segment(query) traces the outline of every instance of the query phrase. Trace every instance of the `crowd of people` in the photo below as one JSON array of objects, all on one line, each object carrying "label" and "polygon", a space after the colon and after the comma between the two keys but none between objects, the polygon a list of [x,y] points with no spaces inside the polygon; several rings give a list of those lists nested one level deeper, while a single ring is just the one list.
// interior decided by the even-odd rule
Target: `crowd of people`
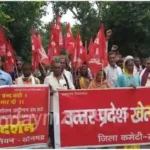
[{"label": "crowd of people", "polygon": [[[108,59],[109,65],[99,70],[94,74],[91,71],[86,62],[79,68],[75,70],[69,65],[70,63],[67,56],[63,55],[57,57],[53,60],[49,69],[45,69],[41,66],[39,72],[32,73],[32,69],[31,64],[23,63],[23,59],[17,56],[16,63],[16,67],[14,67],[14,71],[10,74],[6,73],[3,69],[3,62],[1,57],[0,59],[0,86],[7,85],[29,85],[44,84],[49,85],[50,89],[51,101],[51,106],[50,111],[53,115],[54,110],[53,105],[53,96],[58,90],[81,89],[97,89],[112,88],[131,87],[135,89],[137,87],[143,86],[147,87],[150,86],[150,58],[147,58],[142,65],[140,58],[136,57],[128,56],[124,58],[118,56],[115,51],[110,51],[108,54]],[[51,136],[51,142],[54,147],[54,139],[52,134]]]},{"label": "crowd of people", "polygon": [[0,74],[0,85],[13,85],[11,84],[20,85],[24,85],[45,84],[49,84],[52,90],[56,91],[56,89],[91,89],[96,88],[98,89],[107,88],[126,87],[149,86],[149,81],[150,75],[149,77],[150,63],[150,58],[145,59],[145,64],[141,64],[140,58],[136,57],[128,56],[124,58],[118,59],[117,60],[117,56],[115,52],[109,52],[108,55],[108,59],[109,65],[99,70],[97,70],[97,73],[93,74],[88,66],[85,62],[82,66],[75,70],[74,68],[74,70],[69,66],[69,62],[67,56],[63,55],[57,57],[52,61],[51,66],[47,71],[43,66],[40,70],[39,70],[33,73],[32,68],[30,64],[24,63],[20,57],[16,60],[16,67],[14,67],[14,71],[10,74],[6,73],[3,69],[3,62],[1,57],[0,59],[0,65],[1,69]]}]

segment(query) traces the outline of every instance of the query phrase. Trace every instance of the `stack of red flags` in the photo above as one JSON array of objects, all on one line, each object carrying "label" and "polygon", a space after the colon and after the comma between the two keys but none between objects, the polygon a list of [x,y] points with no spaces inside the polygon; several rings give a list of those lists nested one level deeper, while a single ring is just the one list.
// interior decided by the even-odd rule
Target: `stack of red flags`
[{"label": "stack of red flags", "polygon": [[61,49],[64,47],[63,40],[62,30],[61,26],[60,17],[58,13],[56,22],[54,22],[52,23],[51,34],[49,43],[48,52],[48,57],[50,62],[51,64],[51,62],[56,56],[60,56]]},{"label": "stack of red flags", "polygon": [[31,33],[32,49],[32,68],[34,72],[36,69],[39,69],[39,65],[42,64],[46,65],[44,66],[49,66],[49,60],[47,55],[42,45],[42,43],[40,34],[40,30],[38,31],[38,35],[36,36],[34,32],[34,30],[32,27]]},{"label": "stack of red flags", "polygon": [[[42,45],[41,36],[39,30],[37,35],[34,33],[34,29],[31,30],[32,53],[32,63],[33,71],[34,71],[39,68],[39,64],[43,64],[47,66],[49,66],[51,61],[55,56],[59,56],[62,48],[66,48],[64,49],[69,52],[71,56],[71,61],[73,65],[73,67],[77,68],[81,66],[84,62],[87,62],[89,67],[92,71],[94,73],[99,69],[103,69],[108,63],[107,57],[106,42],[104,31],[104,25],[102,24],[100,29],[94,42],[94,44],[91,38],[90,42],[89,47],[88,49],[89,53],[87,56],[87,51],[83,45],[79,30],[77,34],[75,41],[74,39],[69,22],[67,25],[67,31],[63,42],[63,38],[61,25],[60,18],[59,14],[58,14],[56,22],[53,22],[51,30],[51,34],[49,43],[48,52],[48,56],[46,53]],[[4,31],[1,27],[0,29],[0,56],[4,56],[6,61],[4,66],[6,71],[10,73],[13,69],[15,64],[15,54],[10,42],[7,41]]]}]

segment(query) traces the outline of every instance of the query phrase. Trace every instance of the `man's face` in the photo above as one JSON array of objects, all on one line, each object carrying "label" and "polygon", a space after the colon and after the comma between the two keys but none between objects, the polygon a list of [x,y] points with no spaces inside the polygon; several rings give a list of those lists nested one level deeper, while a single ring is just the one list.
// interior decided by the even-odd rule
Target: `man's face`
[{"label": "man's face", "polygon": [[20,70],[22,69],[22,62],[18,60],[16,64],[17,65],[17,69]]},{"label": "man's face", "polygon": [[53,67],[53,71],[55,76],[60,76],[61,74],[62,69],[61,71],[62,68],[61,63],[54,63]]},{"label": "man's face", "polygon": [[150,71],[150,60],[147,60],[145,65],[148,71]]},{"label": "man's face", "polygon": [[109,54],[109,64],[111,65],[115,65],[116,63],[116,55],[115,54],[111,54],[110,56]]},{"label": "man's face", "polygon": [[140,66],[141,64],[141,62],[139,58],[135,58],[134,61],[136,66]]},{"label": "man's face", "polygon": [[106,38],[109,39],[111,38],[112,34],[112,30],[110,29],[106,31]]},{"label": "man's face", "polygon": [[62,67],[62,69],[65,69],[66,67],[66,62],[64,58],[60,59],[60,60]]},{"label": "man's face", "polygon": [[32,71],[30,66],[24,66],[23,69],[23,73],[25,77],[29,77],[31,75]]},{"label": "man's face", "polygon": [[116,62],[118,66],[122,69],[123,69],[123,61],[118,61],[120,62]]}]

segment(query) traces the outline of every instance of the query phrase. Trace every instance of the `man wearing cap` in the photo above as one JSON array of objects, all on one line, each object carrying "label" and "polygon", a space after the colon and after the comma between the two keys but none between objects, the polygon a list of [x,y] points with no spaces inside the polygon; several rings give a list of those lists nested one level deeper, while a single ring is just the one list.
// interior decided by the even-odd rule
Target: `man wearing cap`
[{"label": "man wearing cap", "polygon": [[12,85],[13,83],[12,84],[12,79],[10,75],[2,70],[3,62],[2,63],[2,59],[0,56],[0,86],[7,85]]}]

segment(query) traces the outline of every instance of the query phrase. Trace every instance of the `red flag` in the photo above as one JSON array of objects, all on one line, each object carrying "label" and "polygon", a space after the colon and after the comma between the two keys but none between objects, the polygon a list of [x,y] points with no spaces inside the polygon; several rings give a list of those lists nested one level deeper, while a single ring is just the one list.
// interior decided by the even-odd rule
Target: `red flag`
[{"label": "red flag", "polygon": [[74,38],[71,30],[70,23],[68,23],[67,26],[67,32],[65,38],[65,50],[68,51],[72,56],[73,54],[74,49],[75,45],[74,42]]},{"label": "red flag", "polygon": [[34,30],[32,27],[31,32],[31,37],[32,51],[32,68],[33,72],[37,69],[39,68],[39,61],[38,54],[37,43],[36,36],[34,32]]},{"label": "red flag", "polygon": [[100,46],[100,41],[99,37],[100,31],[99,31],[95,40],[93,44],[91,40],[91,43],[89,48],[88,61],[88,65],[94,75],[99,69],[102,69],[102,65],[101,61],[100,57],[101,59]]},{"label": "red flag", "polygon": [[0,29],[0,56],[5,56],[6,54],[7,41],[4,30],[1,28]]},{"label": "red flag", "polygon": [[84,62],[85,60],[86,62],[86,51],[84,47],[81,39],[80,32],[78,31],[76,39],[76,42],[75,47],[76,47],[74,52],[74,56],[73,65],[77,68],[81,66]]},{"label": "red flag", "polygon": [[79,58],[83,61],[82,62],[86,61],[86,58],[87,54],[82,42],[81,35],[80,37],[80,32],[78,32],[76,41],[77,45],[76,43],[77,47],[78,57]]},{"label": "red flag", "polygon": [[5,61],[4,68],[6,72],[11,73],[12,73],[14,69],[15,61],[16,60],[15,57],[15,53],[10,42],[11,41],[7,42],[7,48],[5,57]]},{"label": "red flag", "polygon": [[45,64],[43,65],[49,66],[50,63],[47,55],[42,45],[41,36],[40,35],[40,31],[39,29],[37,37],[38,45],[37,44],[38,47],[37,48],[38,50],[40,63]]},{"label": "red flag", "polygon": [[56,43],[54,39],[54,29],[55,31],[54,26],[54,22],[52,25],[51,31],[51,35],[49,43],[48,52],[48,56],[50,63],[52,61],[53,57],[61,55],[60,54],[60,49],[58,45]]},{"label": "red flag", "polygon": [[100,38],[99,37],[100,33],[100,29],[99,31],[93,45],[93,57],[95,58],[100,62],[101,62],[101,58],[100,60],[101,57],[100,46]]},{"label": "red flag", "polygon": [[106,67],[108,64],[107,52],[106,43],[105,33],[103,32],[105,32],[104,29],[104,24],[102,24],[101,27],[99,35],[100,44],[100,48],[101,58],[103,65],[103,67]]},{"label": "red flag", "polygon": [[54,40],[59,47],[62,48],[63,48],[63,40],[62,31],[60,19],[59,13],[58,12],[57,19],[56,23],[54,23],[53,36]]}]

